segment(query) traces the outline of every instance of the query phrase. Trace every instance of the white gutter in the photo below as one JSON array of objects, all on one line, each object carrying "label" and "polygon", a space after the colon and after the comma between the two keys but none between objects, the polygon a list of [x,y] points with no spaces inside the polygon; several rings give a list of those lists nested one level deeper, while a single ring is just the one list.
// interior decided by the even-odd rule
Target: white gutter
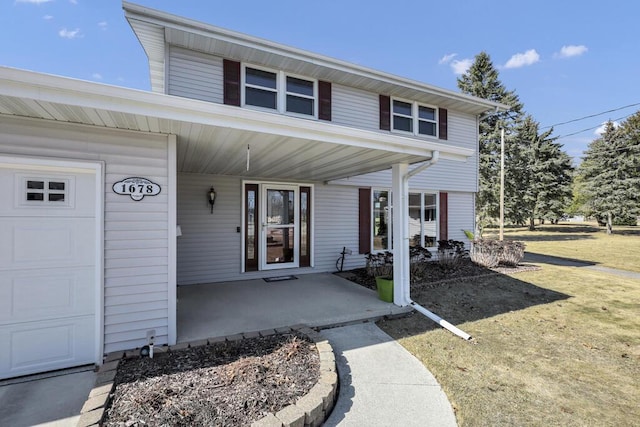
[{"label": "white gutter", "polygon": [[[418,312],[437,323],[442,327],[450,331],[456,335],[466,340],[471,340],[471,336],[427,309],[413,301],[410,296],[410,284],[404,290],[403,302],[408,302],[408,304]],[[423,164],[406,173],[402,176],[403,184],[403,188],[408,188],[408,180],[412,177],[437,163],[439,159],[439,151],[433,151],[431,159]],[[403,224],[402,231],[402,242],[408,241],[407,226]],[[407,258],[400,261],[409,264],[409,259]],[[405,264],[404,268],[408,271],[409,269]],[[407,282],[409,282],[410,278],[407,278]],[[406,202],[404,199],[402,203]],[[406,220],[402,222],[405,224]]]},{"label": "white gutter", "polygon": [[427,161],[423,164],[419,166],[408,172],[407,173],[404,178],[407,181],[412,177],[417,174],[423,171],[429,167],[437,163],[439,159],[440,155],[439,151],[434,151],[433,150],[431,159]]}]

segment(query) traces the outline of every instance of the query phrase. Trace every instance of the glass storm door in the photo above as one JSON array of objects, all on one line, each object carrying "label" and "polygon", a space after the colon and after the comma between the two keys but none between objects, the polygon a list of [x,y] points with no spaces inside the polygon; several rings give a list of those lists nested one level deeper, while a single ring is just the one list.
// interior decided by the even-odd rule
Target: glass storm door
[{"label": "glass storm door", "polygon": [[299,206],[298,187],[293,187],[281,185],[264,185],[263,190],[262,228],[261,269],[270,269],[299,267]]}]

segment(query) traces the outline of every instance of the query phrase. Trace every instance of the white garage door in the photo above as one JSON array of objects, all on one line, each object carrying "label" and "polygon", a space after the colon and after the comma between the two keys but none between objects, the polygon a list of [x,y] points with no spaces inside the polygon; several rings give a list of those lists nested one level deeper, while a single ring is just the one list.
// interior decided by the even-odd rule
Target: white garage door
[{"label": "white garage door", "polygon": [[0,379],[91,363],[95,362],[96,241],[95,170],[53,168],[49,167],[0,164]]}]

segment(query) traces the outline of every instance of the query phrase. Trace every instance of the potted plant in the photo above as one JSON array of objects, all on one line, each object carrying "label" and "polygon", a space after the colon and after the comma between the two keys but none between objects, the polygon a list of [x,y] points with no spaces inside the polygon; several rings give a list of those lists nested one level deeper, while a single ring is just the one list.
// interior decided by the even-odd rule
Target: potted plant
[{"label": "potted plant", "polygon": [[375,278],[376,282],[377,290],[379,298],[383,301],[393,303],[393,277],[389,276],[378,276]]},{"label": "potted plant", "polygon": [[366,261],[366,270],[369,275],[375,277],[378,294],[380,299],[386,302],[393,302],[393,272],[392,268],[393,264],[393,254],[387,251],[383,253],[368,253],[365,255]]}]

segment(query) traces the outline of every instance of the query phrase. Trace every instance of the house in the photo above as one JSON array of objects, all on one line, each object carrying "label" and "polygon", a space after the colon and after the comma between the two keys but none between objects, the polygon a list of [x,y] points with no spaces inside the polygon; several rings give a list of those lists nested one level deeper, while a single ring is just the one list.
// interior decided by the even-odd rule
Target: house
[{"label": "house", "polygon": [[103,353],[144,345],[148,329],[156,329],[156,344],[176,343],[176,286],[290,274],[332,271],[343,246],[352,250],[344,268],[364,266],[364,253],[394,248],[395,304],[408,304],[408,244],[433,246],[438,239],[463,239],[462,229],[474,229],[474,199],[478,177],[478,117],[502,105],[125,2],[123,11],[148,57],[152,91],[141,91],[8,68],[0,68],[0,229],[0,378],[101,361]]}]

